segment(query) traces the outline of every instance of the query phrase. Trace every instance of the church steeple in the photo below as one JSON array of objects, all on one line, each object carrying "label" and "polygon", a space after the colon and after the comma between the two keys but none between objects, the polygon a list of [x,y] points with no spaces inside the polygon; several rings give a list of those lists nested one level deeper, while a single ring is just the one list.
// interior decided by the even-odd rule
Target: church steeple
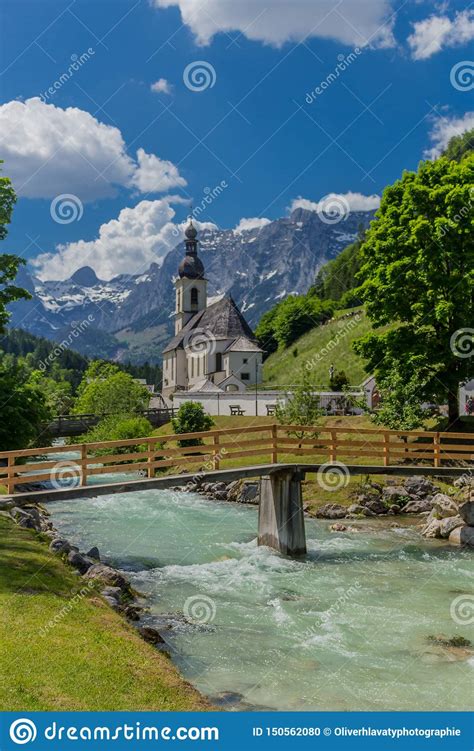
[{"label": "church steeple", "polygon": [[185,255],[178,268],[178,278],[175,283],[176,293],[175,333],[177,334],[196,313],[207,307],[207,281],[204,276],[204,266],[198,255],[198,247],[197,232],[191,217],[185,231]]}]

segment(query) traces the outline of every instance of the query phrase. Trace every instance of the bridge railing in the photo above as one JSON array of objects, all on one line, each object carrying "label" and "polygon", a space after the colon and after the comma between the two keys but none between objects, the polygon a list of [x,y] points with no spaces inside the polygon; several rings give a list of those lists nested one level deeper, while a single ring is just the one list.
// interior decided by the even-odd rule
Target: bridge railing
[{"label": "bridge railing", "polygon": [[[422,431],[404,431],[347,427],[264,424],[260,425],[183,434],[157,435],[143,438],[27,449],[15,451],[0,452],[0,485],[6,485],[8,493],[13,493],[21,484],[49,482],[55,487],[64,487],[67,481],[72,485],[85,485],[95,476],[112,473],[140,473],[151,479],[158,472],[184,468],[191,472],[201,473],[210,470],[241,465],[244,458],[247,465],[297,461],[303,456],[305,462],[320,463],[339,461],[352,464],[397,465],[404,464],[441,467],[443,463],[471,465],[474,471],[474,440],[469,434]],[[183,446],[182,442],[199,439],[201,443],[196,446]],[[71,451],[77,455],[71,460]]]}]

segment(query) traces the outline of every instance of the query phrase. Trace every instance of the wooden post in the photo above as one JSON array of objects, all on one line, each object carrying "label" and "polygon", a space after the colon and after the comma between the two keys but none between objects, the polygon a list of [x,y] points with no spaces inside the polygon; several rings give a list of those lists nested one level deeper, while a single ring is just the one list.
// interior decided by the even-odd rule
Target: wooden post
[{"label": "wooden post", "polygon": [[434,448],[434,467],[441,467],[441,445],[440,436],[439,432],[436,432],[433,438]]},{"label": "wooden post", "polygon": [[390,445],[390,434],[384,432],[383,436],[383,440],[384,444],[383,448],[384,462],[384,466],[389,466],[390,460],[390,455],[389,451]]},{"label": "wooden post", "polygon": [[7,481],[6,485],[8,494],[14,494],[14,484],[10,481],[12,481],[14,477],[14,473],[15,459],[13,456],[8,456],[7,463]]},{"label": "wooden post", "polygon": [[337,435],[335,430],[330,430],[331,440],[330,450],[330,454],[329,458],[330,462],[334,462],[336,461],[337,453]]},{"label": "wooden post", "polygon": [[220,465],[219,450],[219,434],[215,434],[213,438],[214,445],[213,448],[213,466],[214,470],[219,470]]},{"label": "wooden post", "polygon": [[87,456],[87,444],[82,444],[81,447],[81,485],[83,486],[87,485],[87,473],[88,475],[87,466],[88,459]]},{"label": "wooden post", "polygon": [[155,477],[155,469],[153,464],[155,457],[155,453],[156,445],[155,441],[149,441],[147,462],[148,463],[147,474],[148,479]]},{"label": "wooden post", "polygon": [[272,445],[271,463],[275,464],[278,463],[278,440],[277,425],[275,424],[271,425]]}]

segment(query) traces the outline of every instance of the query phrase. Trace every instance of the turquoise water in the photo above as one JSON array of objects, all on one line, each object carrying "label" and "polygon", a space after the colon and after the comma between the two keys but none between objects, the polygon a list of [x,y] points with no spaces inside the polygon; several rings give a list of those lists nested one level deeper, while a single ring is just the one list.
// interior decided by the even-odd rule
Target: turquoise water
[{"label": "turquoise water", "polygon": [[391,528],[386,519],[360,523],[358,532],[332,534],[327,523],[307,519],[308,556],[296,561],[256,546],[257,508],[210,501],[194,494],[149,490],[135,493],[50,503],[54,524],[83,550],[97,543],[104,559],[127,571],[136,589],[148,595],[148,623],[160,625],[174,660],[185,677],[215,701],[229,700],[228,708],[260,708],[298,710],[415,710],[468,709],[471,703],[474,653],[431,645],[426,638],[432,634],[473,638],[467,626],[456,624],[449,612],[454,599],[471,592],[474,575],[472,554],[437,541],[422,541],[414,528]]}]

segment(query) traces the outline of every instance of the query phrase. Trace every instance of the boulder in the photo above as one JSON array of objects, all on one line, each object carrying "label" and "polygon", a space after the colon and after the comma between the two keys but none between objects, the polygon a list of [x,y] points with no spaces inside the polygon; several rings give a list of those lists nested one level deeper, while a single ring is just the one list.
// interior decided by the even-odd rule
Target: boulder
[{"label": "boulder", "polygon": [[403,486],[388,486],[383,489],[382,496],[383,500],[388,504],[392,504],[396,503],[400,505],[406,503],[410,500],[410,496],[406,490]]},{"label": "boulder", "polygon": [[93,559],[89,558],[74,550],[71,550],[68,554],[67,559],[68,563],[78,570],[81,574],[85,574],[86,572],[94,563]]},{"label": "boulder", "polygon": [[347,509],[347,514],[356,515],[365,515],[366,508],[363,504],[355,503],[350,505]]},{"label": "boulder", "polygon": [[15,507],[15,502],[12,500],[0,500],[0,510],[4,511],[8,511],[13,508]]},{"label": "boulder", "polygon": [[93,579],[105,585],[121,588],[121,590],[129,590],[129,584],[122,574],[113,568],[101,563],[94,563],[87,571],[85,574],[85,579]]},{"label": "boulder", "polygon": [[449,542],[454,544],[463,545],[474,547],[474,527],[465,525],[457,527],[450,533],[449,538]]},{"label": "boulder", "polygon": [[143,626],[138,628],[138,632],[145,641],[154,645],[159,644],[164,644],[165,642],[159,632],[155,629],[151,627],[147,626]]},{"label": "boulder", "polygon": [[247,482],[243,483],[239,494],[236,500],[241,503],[257,503],[259,499],[260,488],[260,484],[257,482]]},{"label": "boulder", "polygon": [[426,525],[422,530],[421,534],[427,538],[437,538],[441,537],[441,521],[437,519],[434,519]]},{"label": "boulder", "polygon": [[451,532],[458,527],[464,525],[464,521],[461,516],[452,516],[440,520],[440,536],[443,538],[448,538]]},{"label": "boulder", "polygon": [[234,480],[236,481],[233,481],[227,485],[227,490],[229,494],[233,492],[235,489],[235,488],[239,487],[240,483],[240,481],[238,480]]},{"label": "boulder", "polygon": [[436,490],[436,488],[432,482],[428,479],[420,475],[407,478],[404,482],[403,485],[405,489],[408,494],[414,494],[418,496],[423,495],[432,495]]},{"label": "boulder", "polygon": [[330,531],[341,532],[347,531],[347,526],[341,523],[337,522],[330,526]]},{"label": "boulder", "polygon": [[439,493],[432,498],[432,508],[435,515],[439,519],[457,515],[458,513],[458,506],[454,500],[445,494]]},{"label": "boulder", "polygon": [[405,513],[415,514],[419,514],[423,512],[427,512],[431,510],[432,506],[431,500],[425,499],[421,500],[411,501],[403,507],[402,512]]},{"label": "boulder", "polygon": [[126,617],[130,620],[134,621],[138,621],[140,618],[141,612],[141,608],[131,605],[127,605],[124,609],[124,613]]},{"label": "boulder", "polygon": [[21,507],[15,506],[9,511],[10,515],[16,522],[21,527],[34,529],[38,531],[41,531],[41,518],[37,508],[31,507]]},{"label": "boulder", "polygon": [[401,508],[398,504],[391,504],[387,512],[388,515],[395,515],[400,513],[402,509]]},{"label": "boulder", "polygon": [[106,595],[102,595],[104,600],[109,606],[115,610],[119,610],[120,609],[120,605],[118,601],[114,598],[110,596]]},{"label": "boulder", "polygon": [[227,486],[225,482],[221,481],[214,484],[214,491],[225,491],[227,490]]},{"label": "boulder", "polygon": [[339,504],[334,503],[330,503],[322,506],[317,510],[315,514],[317,518],[336,519],[344,518],[346,516],[347,508]]},{"label": "boulder", "polygon": [[225,490],[218,490],[214,492],[214,499],[219,500],[223,501],[227,500],[227,491]]},{"label": "boulder", "polygon": [[69,553],[71,549],[71,545],[67,540],[60,538],[54,538],[50,544],[49,548],[51,552],[59,554]]},{"label": "boulder", "polygon": [[101,594],[105,597],[111,597],[118,602],[120,601],[122,595],[122,591],[120,587],[108,586],[101,590]]},{"label": "boulder", "polygon": [[474,501],[468,501],[462,505],[459,509],[459,513],[466,525],[473,526],[474,528]]},{"label": "boulder", "polygon": [[387,506],[380,500],[376,499],[370,501],[365,504],[366,509],[368,509],[377,515],[382,514],[386,514],[388,510]]}]

